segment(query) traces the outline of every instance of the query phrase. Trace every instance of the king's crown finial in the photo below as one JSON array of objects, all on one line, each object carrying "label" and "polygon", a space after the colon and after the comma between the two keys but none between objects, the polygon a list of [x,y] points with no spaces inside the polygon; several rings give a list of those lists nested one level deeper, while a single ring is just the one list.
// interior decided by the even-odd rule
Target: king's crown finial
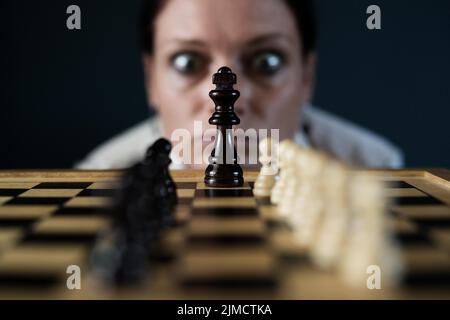
[{"label": "king's crown finial", "polygon": [[228,89],[233,89],[233,85],[237,82],[236,78],[236,74],[233,73],[231,69],[225,66],[219,69],[213,76],[213,84],[215,84],[218,90],[219,89],[225,90]]}]

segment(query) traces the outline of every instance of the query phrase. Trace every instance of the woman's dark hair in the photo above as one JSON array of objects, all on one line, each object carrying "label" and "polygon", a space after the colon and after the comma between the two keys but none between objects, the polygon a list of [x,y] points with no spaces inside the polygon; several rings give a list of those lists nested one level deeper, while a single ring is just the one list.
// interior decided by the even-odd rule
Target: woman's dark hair
[{"label": "woman's dark hair", "polygon": [[[297,25],[302,41],[303,53],[305,56],[316,48],[316,19],[313,0],[280,0],[285,2],[290,8],[296,19]],[[152,53],[153,51],[154,23],[157,16],[162,9],[164,4],[169,0],[143,0],[141,10],[139,21],[139,33],[140,45],[143,52],[148,53]]]}]

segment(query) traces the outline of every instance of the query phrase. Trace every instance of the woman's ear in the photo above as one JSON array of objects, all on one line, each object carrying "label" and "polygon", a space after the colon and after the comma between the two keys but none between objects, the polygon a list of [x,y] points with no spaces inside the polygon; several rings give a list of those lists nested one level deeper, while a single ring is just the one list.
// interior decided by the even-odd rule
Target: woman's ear
[{"label": "woman's ear", "polygon": [[310,52],[306,57],[304,61],[304,65],[303,80],[304,92],[305,92],[304,96],[303,103],[304,104],[312,102],[315,87],[316,71],[317,60],[317,56],[316,52]]},{"label": "woman's ear", "polygon": [[157,91],[155,87],[156,83],[154,80],[153,76],[155,68],[154,59],[153,55],[144,53],[142,55],[142,63],[144,70],[144,83],[147,97],[147,101],[148,105],[152,107],[156,111],[158,111],[158,107],[159,105],[157,95]]}]

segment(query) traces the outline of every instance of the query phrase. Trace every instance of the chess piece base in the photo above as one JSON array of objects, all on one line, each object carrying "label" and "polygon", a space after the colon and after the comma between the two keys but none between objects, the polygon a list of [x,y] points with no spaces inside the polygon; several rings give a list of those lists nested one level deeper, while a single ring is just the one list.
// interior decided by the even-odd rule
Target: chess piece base
[{"label": "chess piece base", "polygon": [[206,186],[213,187],[224,187],[222,188],[231,187],[238,187],[242,186],[244,182],[242,169],[239,164],[209,164],[205,171],[205,175],[204,182]]}]

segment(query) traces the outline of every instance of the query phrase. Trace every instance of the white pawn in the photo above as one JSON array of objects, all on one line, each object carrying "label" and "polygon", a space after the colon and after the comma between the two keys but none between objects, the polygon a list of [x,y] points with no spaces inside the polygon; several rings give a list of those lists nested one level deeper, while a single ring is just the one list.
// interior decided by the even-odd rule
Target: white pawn
[{"label": "white pawn", "polygon": [[295,144],[287,144],[285,152],[284,157],[286,177],[284,189],[279,202],[277,206],[277,210],[282,216],[289,217],[292,213],[292,207],[296,197],[298,181],[297,172],[297,168],[296,164],[298,157],[301,157],[301,152],[300,147]]},{"label": "white pawn", "polygon": [[299,245],[309,248],[313,242],[318,230],[317,229],[324,207],[323,191],[322,189],[324,176],[323,171],[327,163],[327,158],[322,154],[312,151],[305,152],[303,156],[305,159],[298,158],[298,166],[303,169],[299,178],[301,182],[297,189],[297,196],[292,206],[291,222],[294,227],[296,240]]},{"label": "white pawn", "polygon": [[274,155],[278,157],[278,161],[280,173],[279,178],[276,182],[272,190],[271,195],[271,204],[278,204],[281,200],[285,191],[286,186],[286,182],[289,178],[289,172],[288,165],[289,161],[287,160],[289,157],[288,150],[292,150],[295,148],[289,148],[293,145],[295,146],[294,142],[290,140],[285,140],[280,143],[278,154]]},{"label": "white pawn", "polygon": [[258,176],[255,182],[253,192],[255,196],[260,197],[269,197],[274,186],[276,181],[276,174],[279,172],[276,166],[276,162],[273,160],[272,145],[275,143],[269,138],[265,138],[260,142],[259,147],[259,161],[262,167]]},{"label": "white pawn", "polygon": [[380,182],[365,176],[359,175],[355,175],[351,184],[351,207],[353,219],[346,242],[346,246],[342,254],[342,260],[340,264],[340,268],[341,274],[347,283],[357,285],[365,284],[367,277],[367,268],[370,266],[378,266],[383,272],[383,282],[388,285],[394,285],[398,280],[402,269],[400,258],[396,249],[390,241],[390,229],[388,228],[385,210],[386,205],[383,193],[383,188]]},{"label": "white pawn", "polygon": [[324,214],[317,237],[313,247],[312,256],[315,263],[320,267],[326,269],[330,269],[335,266],[341,254],[345,237],[348,231],[349,219],[348,205],[347,201],[348,193],[348,169],[342,164],[336,161],[330,161],[324,171],[324,178],[323,185],[324,199],[327,205],[324,209]]}]

